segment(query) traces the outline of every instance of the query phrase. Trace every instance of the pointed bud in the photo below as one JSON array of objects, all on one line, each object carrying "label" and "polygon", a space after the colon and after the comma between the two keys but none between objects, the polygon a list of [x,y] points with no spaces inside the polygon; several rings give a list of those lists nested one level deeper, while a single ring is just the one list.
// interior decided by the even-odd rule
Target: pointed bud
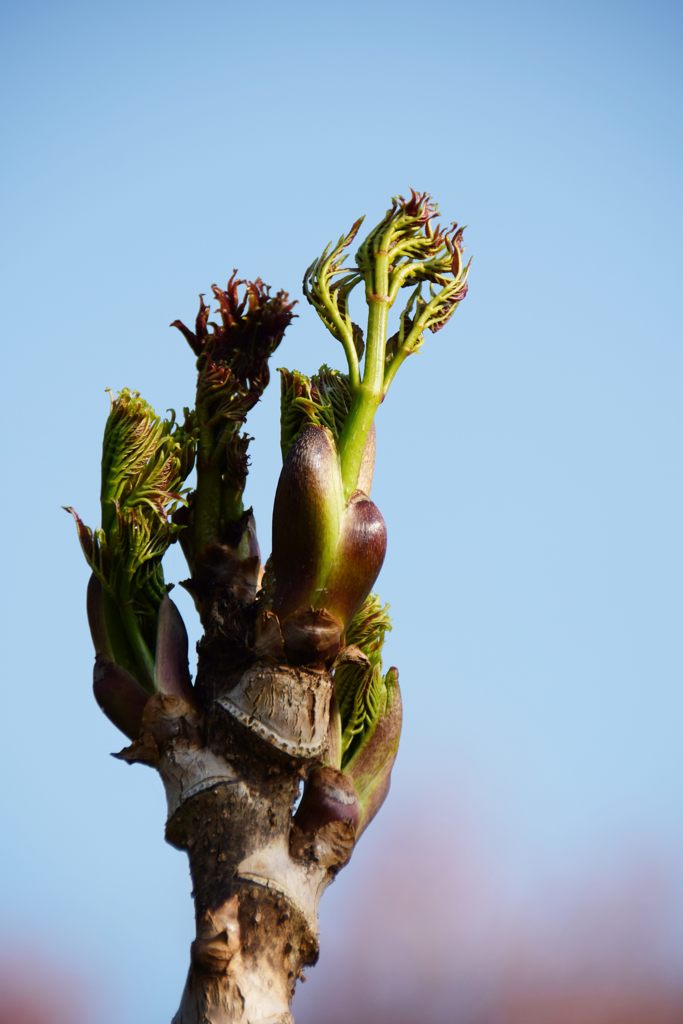
[{"label": "pointed bud", "polygon": [[387,538],[385,522],[377,506],[360,491],[356,491],[351,497],[343,516],[341,535],[332,571],[326,583],[322,600],[325,606],[339,617],[345,624],[349,622],[370,591],[381,569],[386,554]]},{"label": "pointed bud", "polygon": [[96,554],[96,549],[92,530],[84,524],[80,517],[73,507],[69,506],[63,506],[63,509],[73,517],[76,526],[79,541],[87,562],[91,564]]},{"label": "pointed bud", "polygon": [[155,658],[155,683],[157,690],[168,695],[175,695],[193,704],[193,690],[188,664],[188,637],[184,622],[176,605],[167,594],[162,599],[159,610]]},{"label": "pointed bud", "polygon": [[290,853],[295,860],[316,864],[334,874],[348,862],[353,851],[359,819],[358,801],[352,783],[338,770],[325,766],[313,769],[306,782],[301,802],[294,817],[290,834]]},{"label": "pointed bud", "polygon": [[317,832],[327,824],[338,821],[348,823],[355,831],[359,823],[359,809],[357,797],[352,783],[342,772],[328,766],[314,768],[306,782],[302,798],[293,820],[302,831],[310,834]]},{"label": "pointed bud", "polygon": [[273,514],[273,547],[272,556],[276,585],[273,607],[281,620],[297,609],[317,605],[316,596],[329,574],[337,547],[344,504],[340,467],[334,441],[326,429],[310,425],[304,428],[286,456],[276,491]]},{"label": "pointed bud", "polygon": [[149,696],[129,673],[103,655],[97,654],[93,675],[93,693],[100,708],[113,724],[131,739],[135,739],[139,733],[142,722],[143,712]]},{"label": "pointed bud", "polygon": [[361,834],[378,812],[389,791],[391,773],[398,749],[402,723],[402,707],[397,668],[390,668],[384,680],[387,694],[386,706],[375,727],[364,739],[343,771],[353,783],[360,804],[361,812],[357,836]]},{"label": "pointed bud", "polygon": [[[338,454],[331,434],[323,427],[308,425],[302,431],[286,455],[275,498],[273,520],[273,566],[276,584],[273,607],[281,622],[286,641],[299,660],[306,660],[306,643],[301,641],[310,611],[324,609],[329,615],[330,640],[333,621],[337,621],[342,631],[369,592],[381,567],[386,549],[386,527],[378,509],[363,492],[357,490],[345,504]],[[311,655],[320,656],[323,640],[319,637],[310,643]],[[330,644],[328,657],[334,657],[340,646]],[[309,625],[318,627],[321,623],[311,618]]]}]

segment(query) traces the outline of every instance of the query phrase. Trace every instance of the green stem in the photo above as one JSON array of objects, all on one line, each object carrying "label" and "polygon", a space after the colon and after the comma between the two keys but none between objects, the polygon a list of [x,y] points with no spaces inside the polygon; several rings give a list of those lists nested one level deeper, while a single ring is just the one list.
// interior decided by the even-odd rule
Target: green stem
[{"label": "green stem", "polygon": [[386,393],[398,370],[406,358],[411,353],[406,349],[401,347],[394,357],[386,371],[384,381],[384,393]]},{"label": "green stem", "polygon": [[337,336],[343,347],[347,361],[350,381],[353,386],[359,384],[359,368],[358,359],[353,338],[353,332],[349,323],[342,318],[336,305],[331,296],[327,285],[322,283],[320,288],[325,307],[338,332]]},{"label": "green stem", "polygon": [[[432,316],[457,288],[461,286],[458,281],[453,281],[434,296],[424,307],[420,315],[414,322],[410,331],[407,336],[402,342],[390,365],[385,369],[383,391],[385,395],[395,375],[407,356],[415,352],[421,343],[422,336],[429,326]],[[404,312],[404,315],[410,308],[410,301]]]},{"label": "green stem", "polygon": [[339,444],[342,479],[344,487],[344,496],[346,501],[356,489],[367,438],[371,429],[376,411],[381,401],[381,391],[378,395],[366,389],[365,385],[361,384],[356,391],[339,440]]},{"label": "green stem", "polygon": [[346,356],[349,373],[349,379],[352,386],[357,386],[360,381],[358,359],[353,341],[349,341],[345,335],[342,339],[342,344]]},{"label": "green stem", "polygon": [[374,264],[374,273],[370,279],[366,279],[366,300],[369,307],[366,341],[366,348],[362,382],[355,387],[353,400],[339,442],[344,495],[347,500],[357,487],[360,468],[367,439],[372,426],[375,414],[383,397],[389,299],[388,292],[388,253],[386,248],[380,248],[377,253]]},{"label": "green stem", "polygon": [[151,693],[155,692],[155,661],[142,635],[137,617],[129,602],[125,601],[119,604],[119,609],[122,621],[138,670],[136,674],[142,686]]},{"label": "green stem", "polygon": [[[389,302],[387,291],[388,284],[386,270],[381,281],[376,282],[379,286],[376,292],[367,296],[369,308],[366,353],[363,377],[363,386],[371,393],[381,397],[384,372]],[[383,262],[386,264],[386,255]]]},{"label": "green stem", "polygon": [[192,526],[194,541],[193,547],[195,556],[216,539],[221,509],[221,483],[219,467],[212,461],[213,433],[210,425],[206,420],[206,414],[198,401],[197,408],[199,423],[199,433],[197,459],[197,482],[195,491]]}]

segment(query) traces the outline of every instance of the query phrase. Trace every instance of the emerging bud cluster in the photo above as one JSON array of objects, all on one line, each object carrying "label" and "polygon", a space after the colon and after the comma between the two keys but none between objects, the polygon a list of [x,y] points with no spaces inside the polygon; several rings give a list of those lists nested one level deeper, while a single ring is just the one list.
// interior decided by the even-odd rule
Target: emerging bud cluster
[{"label": "emerging bud cluster", "polygon": [[154,691],[154,656],[159,610],[166,593],[162,565],[162,557],[181,529],[173,520],[173,514],[187,501],[182,485],[193,466],[194,442],[190,432],[173,419],[162,421],[137,393],[125,389],[112,399],[110,412],[105,428],[103,444],[101,490],[101,527],[94,530],[87,527],[73,509],[68,509],[75,519],[82,548],[94,575],[89,591],[89,617],[98,654],[113,660],[135,677],[147,692]]},{"label": "emerging bud cluster", "polygon": [[197,382],[195,420],[197,443],[197,480],[187,513],[179,520],[189,526],[180,539],[194,577],[192,590],[201,611],[212,600],[217,590],[231,579],[235,590],[255,596],[260,560],[251,510],[244,510],[243,495],[247,477],[249,436],[242,431],[248,413],[259,400],[270,379],[269,361],[293,316],[293,304],[283,290],[271,296],[269,287],[259,279],[253,282],[240,280],[234,271],[224,290],[216,285],[211,288],[217,301],[220,324],[210,320],[210,310],[201,294],[194,333],[178,319],[172,325],[180,330],[197,358]]},{"label": "emerging bud cluster", "polygon": [[[136,392],[125,390],[113,399],[105,430],[102,457],[101,526],[93,531],[71,510],[92,575],[88,588],[88,617],[96,653],[94,693],[105,714],[130,738],[137,738],[149,696],[157,692],[206,712],[220,705],[264,743],[279,723],[294,721],[295,733],[310,708],[291,697],[302,680],[325,680],[318,745],[309,759],[306,788],[294,822],[298,857],[320,857],[320,834],[338,850],[350,849],[386,797],[401,730],[401,704],[397,669],[382,670],[382,645],[390,624],[387,610],[371,592],[386,555],[385,521],[370,496],[375,460],[374,417],[401,363],[421,347],[426,331],[439,332],[466,294],[469,263],[463,263],[462,227],[437,225],[437,207],[426,193],[411,191],[409,198],[395,197],[387,213],[359,244],[353,268],[345,266],[346,255],[361,227],[362,217],[306,269],[303,293],[346,353],[346,373],[324,366],[310,378],[297,371],[281,370],[281,441],[283,464],[273,504],[272,556],[263,573],[253,514],[243,501],[248,468],[246,419],[270,380],[269,362],[293,317],[293,301],[261,282],[239,280],[235,271],[224,289],[213,284],[217,322],[201,294],[194,330],[175,320],[197,360],[196,401],[181,424],[159,418]],[[184,584],[193,596],[206,632],[200,648],[200,674],[195,688],[189,674],[187,632],[163,578],[161,557],[178,538],[192,574]],[[351,319],[350,294],[363,284],[368,319],[364,330]],[[202,653],[218,651],[219,679],[202,680]],[[409,292],[391,334],[388,316],[403,289]],[[259,702],[268,707],[268,729],[256,719]],[[194,466],[197,476],[193,489],[183,486]]]},{"label": "emerging bud cluster", "polygon": [[[376,412],[400,366],[409,355],[417,352],[423,343],[425,331],[437,332],[444,326],[466,294],[469,265],[462,262],[463,229],[454,222],[448,229],[433,223],[439,211],[427,193],[411,192],[409,200],[397,195],[386,214],[361,243],[356,254],[354,270],[344,265],[345,255],[360,230],[362,218],[335,245],[329,244],[318,259],[311,264],[304,277],[304,293],[330,332],[342,343],[348,364],[348,378],[352,397],[348,417],[338,441],[345,493],[348,497],[357,487],[363,450]],[[363,282],[369,314],[365,333],[351,319],[349,298],[354,288]],[[389,337],[389,313],[403,288],[412,289],[398,319],[398,329]]]},{"label": "emerging bud cluster", "polygon": [[[281,621],[286,646],[298,661],[328,659],[338,651],[347,625],[371,589],[383,563],[386,550],[386,528],[380,512],[364,492],[357,490],[345,501],[339,458],[334,437],[328,428],[311,424],[303,428],[286,456],[275,497],[273,517],[273,543],[272,566],[275,578],[275,590],[272,608]],[[308,614],[324,609],[332,632],[325,637],[325,648],[320,650],[316,625],[320,618]],[[312,625],[310,650],[306,650],[305,633],[307,620]]]}]

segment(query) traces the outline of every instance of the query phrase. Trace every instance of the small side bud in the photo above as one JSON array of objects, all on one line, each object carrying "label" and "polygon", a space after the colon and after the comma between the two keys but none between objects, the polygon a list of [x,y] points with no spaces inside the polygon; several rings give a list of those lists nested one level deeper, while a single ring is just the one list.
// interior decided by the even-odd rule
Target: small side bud
[{"label": "small side bud", "polygon": [[93,692],[98,705],[111,722],[131,740],[136,739],[139,734],[144,710],[149,697],[134,677],[103,655],[97,654],[93,675]]},{"label": "small side bud", "polygon": [[323,603],[345,623],[349,622],[368,595],[381,569],[386,554],[387,534],[385,522],[377,506],[359,490],[351,496],[344,514],[340,541],[332,570],[326,584]]},{"label": "small side bud", "polygon": [[[310,660],[322,650],[322,640],[314,641],[313,632],[324,623],[310,614],[324,609],[330,617],[324,629],[330,640],[328,657],[334,657],[340,648],[338,643],[332,643],[332,623],[336,620],[341,634],[370,591],[383,563],[386,550],[386,526],[379,510],[363,491],[357,491],[345,502],[338,454],[332,434],[323,427],[308,425],[301,432],[289,450],[282,469],[274,503],[272,560],[276,584],[272,607],[280,619],[288,651],[301,661]],[[310,642],[303,640],[305,629],[312,629]],[[370,452],[366,479],[371,468]],[[311,658],[305,653],[310,648]]]},{"label": "small side bud", "polygon": [[[260,552],[252,510],[248,509],[225,530],[226,543],[209,543],[196,552],[192,551],[185,552],[193,571],[191,579],[181,584],[191,594],[203,622],[215,600],[228,595],[242,605],[250,605],[254,600],[260,583],[261,571]],[[188,509],[180,509],[181,523],[187,516]],[[183,536],[188,536],[189,530],[181,534],[181,545]]]},{"label": "small side bud", "polygon": [[180,697],[193,704],[193,689],[188,664],[188,638],[185,624],[175,603],[166,594],[160,603],[157,632],[155,659],[155,683],[157,690],[163,693]]},{"label": "small side bud", "polygon": [[288,659],[292,664],[323,664],[335,658],[340,649],[343,629],[341,622],[324,609],[310,609],[300,610],[287,617],[281,624],[282,634]]},{"label": "small side bud", "polygon": [[341,771],[326,766],[314,768],[307,780],[301,802],[294,817],[290,837],[290,852],[295,859],[316,864],[334,873],[340,870],[349,860],[354,848],[359,819],[359,809],[358,800],[352,784]]},{"label": "small side bud", "polygon": [[277,486],[273,511],[273,543],[272,558],[276,584],[273,606],[281,621],[297,609],[316,605],[316,596],[329,574],[338,544],[344,501],[338,457],[332,436],[323,428],[310,425],[304,428],[286,456]]},{"label": "small side bud", "polygon": [[398,750],[402,723],[402,707],[397,668],[390,668],[383,682],[387,693],[386,705],[374,728],[367,734],[345,767],[345,773],[353,783],[361,809],[357,839],[371,822],[381,807],[389,791],[391,773]]},{"label": "small side bud", "polygon": [[352,782],[340,771],[328,766],[314,768],[306,782],[302,798],[293,820],[302,831],[311,834],[317,832],[330,822],[347,822],[356,832],[360,819],[360,811],[357,796]]}]

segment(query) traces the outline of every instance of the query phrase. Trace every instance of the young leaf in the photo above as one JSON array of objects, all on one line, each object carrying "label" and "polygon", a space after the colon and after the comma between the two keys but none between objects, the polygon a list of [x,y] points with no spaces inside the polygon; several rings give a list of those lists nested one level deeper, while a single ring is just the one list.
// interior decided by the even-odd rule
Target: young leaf
[{"label": "young leaf", "polygon": [[253,282],[238,279],[235,271],[224,289],[213,284],[212,291],[218,305],[219,324],[210,320],[210,309],[201,294],[194,332],[177,319],[172,325],[179,329],[196,355],[198,371],[194,427],[197,439],[197,485],[190,499],[190,509],[186,517],[190,527],[183,538],[183,550],[193,571],[208,556],[215,561],[217,550],[228,547],[233,561],[242,539],[245,508],[242,500],[247,478],[249,436],[242,431],[248,413],[258,401],[269,381],[269,359],[279,344],[293,316],[293,304],[283,290],[271,296],[269,287],[259,279]]},{"label": "young leaf", "polygon": [[181,529],[170,517],[185,501],[182,491],[183,474],[189,472],[192,462],[192,442],[190,436],[175,424],[174,419],[161,420],[137,392],[124,389],[118,396],[112,396],[110,412],[105,427],[103,443],[101,489],[101,527],[91,531],[71,508],[84,554],[101,588],[101,594],[93,590],[91,597],[95,644],[101,646],[106,642],[115,659],[136,677],[150,693],[154,688],[154,665],[152,653],[155,645],[159,607],[166,591],[161,564],[162,557]]},{"label": "young leaf", "polygon": [[386,699],[385,681],[382,675],[382,650],[386,632],[392,629],[387,606],[383,606],[376,594],[370,594],[352,620],[347,631],[346,640],[348,645],[359,650],[365,658],[341,663],[335,670],[335,694],[341,720],[342,742],[342,767],[345,767],[355,748],[362,743],[364,735],[373,729],[385,709]]}]

